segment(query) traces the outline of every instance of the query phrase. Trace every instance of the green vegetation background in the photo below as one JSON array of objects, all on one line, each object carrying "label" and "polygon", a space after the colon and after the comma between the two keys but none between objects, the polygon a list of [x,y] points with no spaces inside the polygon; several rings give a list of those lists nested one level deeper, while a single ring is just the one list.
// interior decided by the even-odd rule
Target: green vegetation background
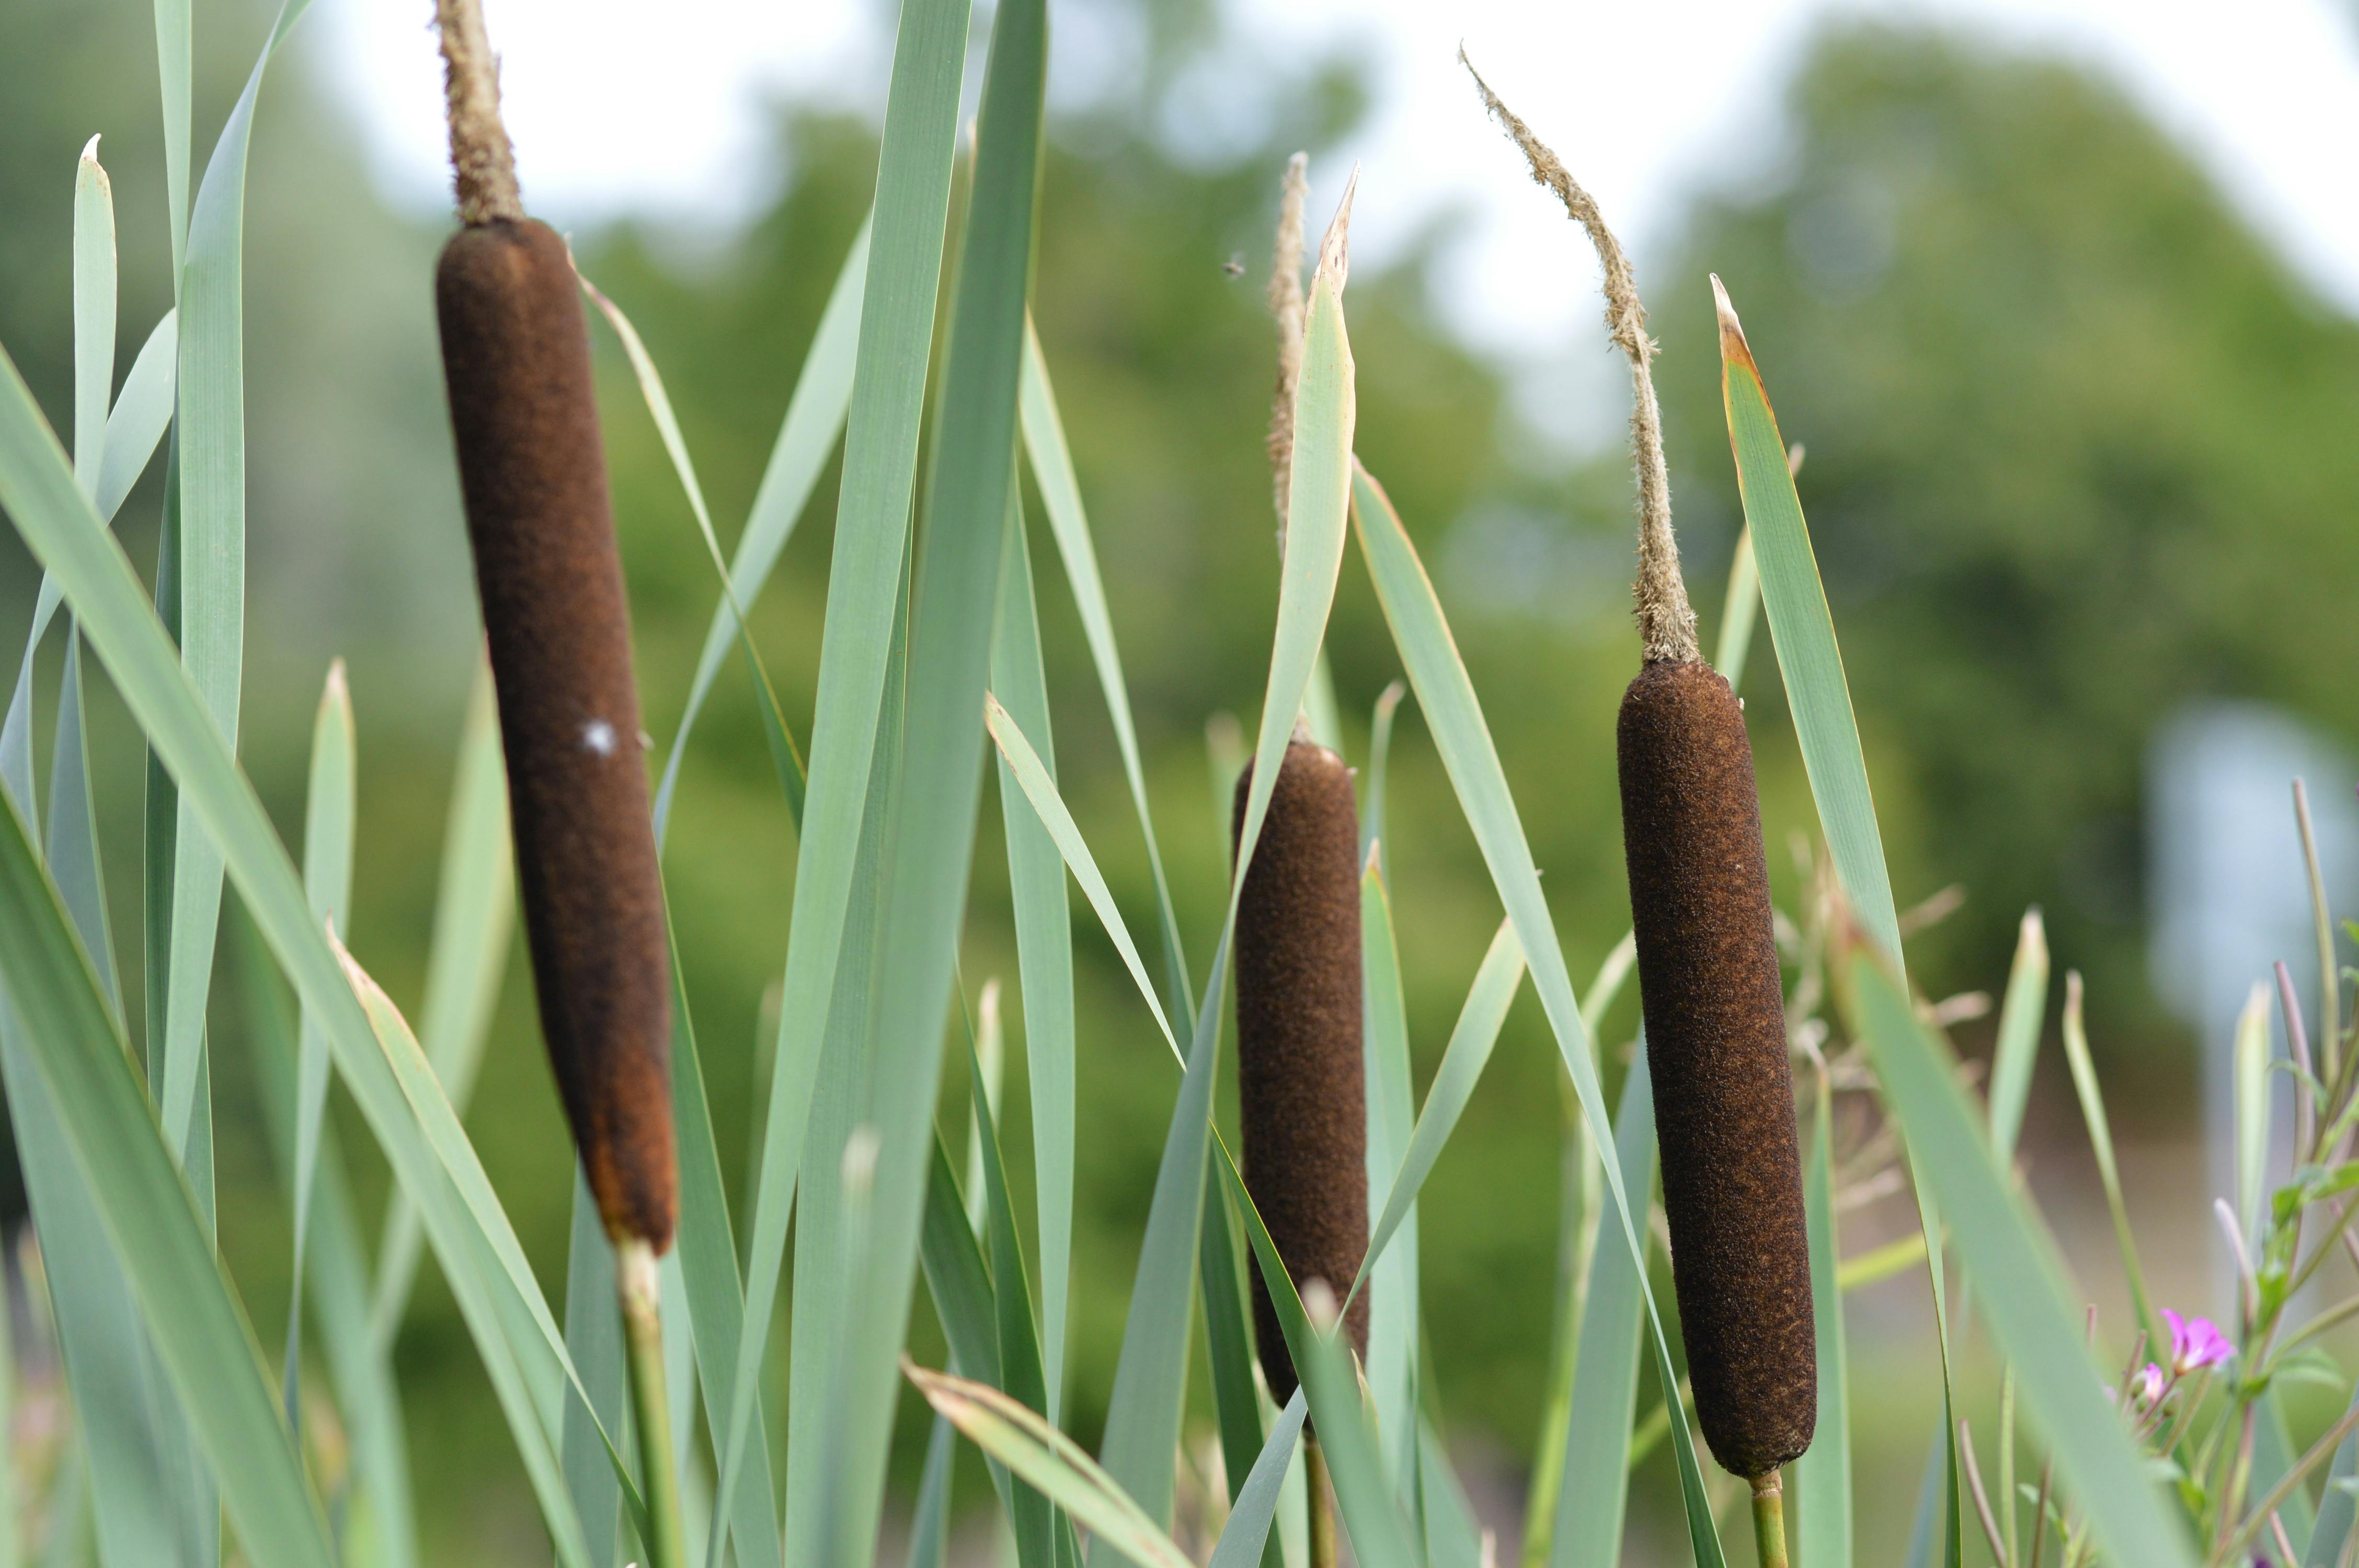
[{"label": "green vegetation background", "polygon": [[[1706,270],[1728,280],[1807,465],[1802,489],[1845,648],[1903,903],[1959,881],[1972,896],[1915,960],[1933,993],[1996,983],[2023,904],[2043,903],[2059,962],[2088,972],[2120,1119],[2146,1128],[2185,1114],[2186,1042],[2148,994],[2141,926],[2139,773],[2146,735],[2183,701],[2260,697],[2359,741],[2344,694],[2359,645],[2347,585],[2359,580],[2359,326],[2321,302],[2236,217],[2233,202],[2116,92],[2071,70],[1925,33],[1848,29],[1815,40],[1785,98],[1781,150],[1760,178],[1698,192],[1672,243],[1646,249],[1680,537],[1709,636],[1738,518],[1719,406]],[[428,300],[439,227],[384,207],[304,39],[265,91],[247,243],[253,572],[245,756],[292,837],[310,709],[328,658],[350,660],[364,764],[353,946],[414,1007],[451,752],[476,634]],[[1097,533],[1183,919],[1207,929],[1223,871],[1204,725],[1257,703],[1276,590],[1264,431],[1273,350],[1260,289],[1283,155],[1310,147],[1321,219],[1343,171],[1322,155],[1368,112],[1370,82],[1347,61],[1267,80],[1266,137],[1210,161],[1157,134],[1168,85],[1220,37],[1189,11],[1154,16],[1138,81],[1053,124],[1036,308]],[[1382,475],[1441,580],[1578,972],[1626,925],[1611,752],[1612,713],[1636,656],[1626,614],[1629,488],[1617,454],[1574,464],[1519,420],[1500,372],[1453,338],[1437,295],[1446,214],[1389,266],[1354,271],[1361,451]],[[651,221],[578,232],[582,265],[633,317],[663,370],[719,518],[743,518],[802,352],[874,178],[868,125],[779,112],[773,196],[741,232],[683,237]],[[148,8],[125,1],[19,0],[0,9],[0,336],[62,427],[70,377],[67,243],[74,154],[94,130],[114,181],[125,261],[123,365],[169,299]],[[1452,1429],[1521,1456],[1541,1400],[1557,1189],[1558,1068],[1527,1000],[1425,1198],[1425,1289]],[[741,674],[730,665],[687,765],[668,871],[725,1156],[743,1167],[764,993],[782,954],[793,849]],[[1073,1411],[1084,1438],[1100,1421],[1174,1076],[1118,965],[1084,917]],[[668,744],[716,589],[688,511],[611,339],[600,338],[608,439],[651,732]],[[1414,1044],[1430,1066],[1497,916],[1486,881],[1411,708],[1394,754],[1391,858]],[[538,1534],[455,1310],[430,1281],[401,1344],[421,1488],[437,1538],[513,1561]],[[518,959],[468,1125],[547,1281],[561,1280],[569,1160]],[[1044,571],[1043,613],[1063,785],[1127,909],[1147,908],[1147,871],[1070,601]],[[285,1222],[235,1044],[219,1054],[223,1236],[266,1336],[285,1294]],[[754,620],[798,731],[804,730],[823,600],[832,474]],[[1764,638],[1748,691],[1773,847],[1812,820]],[[1354,732],[1394,669],[1372,593],[1347,569],[1329,649]],[[226,110],[264,22],[210,5],[199,34],[199,149]],[[965,976],[1013,975],[995,814],[987,809]],[[109,842],[133,842],[140,790],[136,736],[104,697],[94,718]],[[1587,374],[1607,345],[1588,325],[1593,266],[1568,227],[1559,273],[1582,324],[1548,353]],[[1901,1490],[1917,1462],[1920,1401],[1862,1410],[1864,1454],[1889,1431]],[[0,637],[18,646],[34,578],[12,533],[0,540]],[[153,563],[154,478],[122,523],[134,559]],[[111,866],[117,912],[136,908],[129,855]]]}]

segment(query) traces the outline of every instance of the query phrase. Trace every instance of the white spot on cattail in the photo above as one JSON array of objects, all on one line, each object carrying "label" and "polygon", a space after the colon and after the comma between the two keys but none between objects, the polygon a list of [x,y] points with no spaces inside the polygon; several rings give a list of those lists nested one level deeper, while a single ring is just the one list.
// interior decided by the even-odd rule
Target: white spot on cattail
[{"label": "white spot on cattail", "polygon": [[613,755],[616,746],[616,736],[613,725],[603,719],[594,719],[583,727],[582,740],[583,747],[601,758]]}]

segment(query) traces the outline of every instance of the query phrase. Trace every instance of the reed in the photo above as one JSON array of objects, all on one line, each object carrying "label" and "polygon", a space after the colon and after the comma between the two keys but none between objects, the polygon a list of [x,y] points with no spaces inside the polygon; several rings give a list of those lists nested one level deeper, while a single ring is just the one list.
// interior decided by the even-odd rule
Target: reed
[{"label": "reed", "polygon": [[608,1233],[668,1248],[676,1224],[677,1193],[669,1082],[669,978],[662,898],[649,808],[624,584],[615,546],[584,318],[568,249],[553,230],[522,215],[476,9],[469,0],[440,0],[462,228],[446,245],[437,269],[436,301],[453,432],[500,719],[523,906],[548,1052]]},{"label": "reed", "polygon": [[1655,351],[1629,262],[1590,195],[1476,74],[1486,104],[1527,157],[1535,180],[1554,192],[1588,234],[1603,263],[1608,330],[1631,364],[1639,516],[1636,608],[1645,659],[1619,709],[1617,756],[1636,958],[1651,1072],[1675,1285],[1701,1430],[1719,1464],[1752,1483],[1764,1564],[1784,1560],[1779,1468],[1807,1450],[1816,1422],[1815,1319],[1784,1005],[1754,767],[1742,707],[1726,680],[1701,660],[1678,558],[1650,361]]},{"label": "reed", "polygon": [[547,1048],[591,1191],[612,1241],[640,1445],[653,1568],[685,1568],[687,1555],[665,1392],[657,1259],[670,1246],[677,1223],[678,1179],[669,1087],[670,978],[662,889],[649,805],[625,584],[615,545],[585,320],[569,248],[552,229],[525,215],[499,109],[496,70],[475,0],[437,0],[460,228],[437,265],[436,303],[452,426],[500,719],[522,905]]}]

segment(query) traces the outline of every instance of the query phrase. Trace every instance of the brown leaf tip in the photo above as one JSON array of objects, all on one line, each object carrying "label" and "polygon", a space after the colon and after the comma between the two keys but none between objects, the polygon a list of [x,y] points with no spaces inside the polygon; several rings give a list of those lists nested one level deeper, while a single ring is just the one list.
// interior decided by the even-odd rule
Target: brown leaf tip
[{"label": "brown leaf tip", "polygon": [[1757,379],[1759,373],[1741,324],[1726,289],[1715,273],[1710,278],[1715,299],[1723,363],[1742,362]]}]

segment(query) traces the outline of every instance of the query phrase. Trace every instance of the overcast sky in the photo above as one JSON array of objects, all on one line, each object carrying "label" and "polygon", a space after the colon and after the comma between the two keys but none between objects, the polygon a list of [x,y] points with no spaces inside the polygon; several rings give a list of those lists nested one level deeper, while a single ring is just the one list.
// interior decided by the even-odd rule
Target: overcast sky
[{"label": "overcast sky", "polygon": [[[2353,162],[2359,150],[2359,17],[2340,0],[1625,0],[1613,5],[1543,0],[1230,0],[1232,45],[1174,100],[1173,140],[1217,153],[1224,137],[1251,146],[1275,63],[1348,48],[1373,67],[1376,110],[1365,129],[1313,175],[1313,207],[1323,219],[1352,157],[1362,163],[1354,251],[1379,259],[1446,204],[1467,214],[1443,274],[1450,311],[1473,340],[1528,369],[1560,355],[1594,324],[1593,265],[1482,114],[1453,58],[1459,43],[1591,189],[1644,263],[1699,183],[1730,184],[1775,166],[1777,91],[1814,27],[1832,14],[1939,20],[2080,59],[2119,82],[2208,168],[2248,215],[2332,300],[2359,313],[2359,211]],[[624,210],[657,211],[724,228],[771,192],[767,103],[782,95],[881,114],[889,62],[888,5],[868,0],[484,0],[528,200],[560,222],[582,223]],[[381,180],[397,200],[426,211],[447,202],[438,70],[426,0],[349,0],[313,14],[329,67],[364,123]],[[1053,6],[1052,94],[1069,103],[1105,88],[1136,42],[1116,22],[1124,8]]]}]

